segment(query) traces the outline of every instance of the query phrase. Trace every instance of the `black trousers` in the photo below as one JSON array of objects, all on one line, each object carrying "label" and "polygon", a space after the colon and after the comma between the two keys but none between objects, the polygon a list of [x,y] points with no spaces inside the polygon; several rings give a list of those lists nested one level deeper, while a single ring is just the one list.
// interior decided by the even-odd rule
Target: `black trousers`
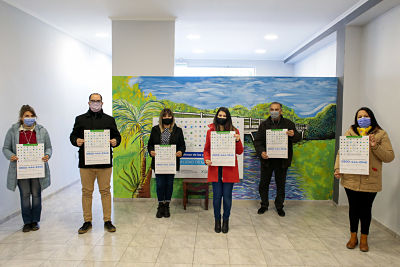
[{"label": "black trousers", "polygon": [[348,198],[349,205],[349,209],[350,231],[353,232],[358,232],[358,225],[361,220],[361,234],[365,234],[368,235],[371,221],[372,215],[371,216],[372,205],[377,193],[375,192],[366,192],[354,191],[350,189],[345,188],[346,193]]},{"label": "black trousers", "polygon": [[261,206],[268,207],[269,203],[268,192],[269,194],[269,187],[271,179],[273,172],[275,175],[275,180],[277,191],[275,201],[275,206],[277,209],[281,209],[285,206],[283,205],[285,197],[285,187],[287,171],[287,168],[283,168],[279,162],[277,162],[266,166],[261,163],[261,174],[259,186],[259,192],[261,199]]}]

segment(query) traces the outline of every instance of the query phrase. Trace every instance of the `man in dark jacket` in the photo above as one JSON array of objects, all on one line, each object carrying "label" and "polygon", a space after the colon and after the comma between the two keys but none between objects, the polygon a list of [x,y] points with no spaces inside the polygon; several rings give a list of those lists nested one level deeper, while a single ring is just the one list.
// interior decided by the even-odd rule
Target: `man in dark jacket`
[{"label": "man in dark jacket", "polygon": [[[103,104],[101,95],[97,93],[89,95],[89,110],[85,113],[76,117],[72,133],[70,135],[70,140],[72,145],[79,147],[79,164],[82,188],[82,203],[84,222],[83,226],[79,229],[78,233],[81,234],[86,233],[92,226],[92,194],[94,190],[94,183],[97,177],[98,186],[101,196],[103,211],[104,226],[108,232],[115,232],[116,228],[111,221],[111,198],[110,185],[112,169],[112,147],[117,147],[121,141],[121,137],[116,125],[114,118],[104,113],[102,109]],[[110,130],[110,160],[108,164],[85,165],[84,130],[106,130],[106,129]]]},{"label": "man in dark jacket", "polygon": [[[293,143],[300,141],[301,137],[300,133],[297,131],[293,122],[287,119],[282,116],[282,105],[277,102],[272,102],[269,109],[270,117],[261,123],[255,138],[255,146],[257,154],[261,162],[261,171],[259,187],[259,191],[261,199],[261,206],[258,211],[258,214],[262,214],[269,209],[268,208],[269,202],[268,197],[269,186],[273,171],[275,175],[275,180],[277,188],[277,192],[275,200],[275,206],[279,216],[285,216],[285,213],[283,209],[284,205],[283,205],[285,197],[285,186],[287,170],[290,167],[293,155]],[[266,151],[266,129],[289,129],[286,133],[288,136],[288,159],[274,158],[269,158]]]}]

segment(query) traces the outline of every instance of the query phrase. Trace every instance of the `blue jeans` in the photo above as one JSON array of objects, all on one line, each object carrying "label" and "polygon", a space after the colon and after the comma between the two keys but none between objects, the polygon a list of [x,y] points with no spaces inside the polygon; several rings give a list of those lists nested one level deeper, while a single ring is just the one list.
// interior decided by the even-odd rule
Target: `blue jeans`
[{"label": "blue jeans", "polygon": [[[42,206],[41,203],[41,188],[40,183],[38,178],[33,179],[18,179],[18,186],[20,193],[21,204],[21,208],[22,216],[24,224],[29,224],[33,222],[39,222],[40,220]],[[32,197],[32,203],[31,200],[31,195]]]},{"label": "blue jeans", "polygon": [[226,183],[222,182],[222,167],[218,167],[218,182],[212,182],[213,192],[213,201],[214,215],[215,219],[221,219],[221,207],[222,197],[223,199],[223,219],[225,220],[229,219],[232,203],[232,192],[234,183]]},{"label": "blue jeans", "polygon": [[174,174],[156,174],[156,190],[159,203],[160,202],[170,202],[171,200],[172,194],[173,192]]}]

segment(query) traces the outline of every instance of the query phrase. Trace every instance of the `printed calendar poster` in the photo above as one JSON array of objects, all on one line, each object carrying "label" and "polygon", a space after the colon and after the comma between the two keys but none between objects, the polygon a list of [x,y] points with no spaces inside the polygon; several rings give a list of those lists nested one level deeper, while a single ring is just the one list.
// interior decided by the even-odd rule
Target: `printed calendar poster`
[{"label": "printed calendar poster", "polygon": [[266,130],[266,152],[269,158],[282,158],[287,159],[288,157],[288,137],[287,133],[288,129],[268,129],[270,130]]},{"label": "printed calendar poster", "polygon": [[84,140],[85,162],[86,165],[105,164],[110,164],[110,130],[84,130]]},{"label": "printed calendar poster", "polygon": [[211,158],[212,166],[235,166],[235,142],[234,131],[212,131],[211,134]]},{"label": "printed calendar poster", "polygon": [[39,144],[17,144],[17,155],[18,159],[17,164],[17,179],[41,178],[45,178],[45,165],[42,159],[44,156],[44,144],[43,143]]},{"label": "printed calendar poster", "polygon": [[158,174],[176,174],[176,145],[155,145],[155,173]]},{"label": "printed calendar poster", "polygon": [[340,161],[340,173],[348,174],[352,174],[369,175],[369,136],[341,136],[340,139],[339,157]]},{"label": "printed calendar poster", "polygon": [[[176,173],[176,178],[207,178],[208,167],[204,162],[203,153],[207,132],[209,128],[208,125],[213,123],[213,117],[208,117],[206,118],[175,118],[175,124],[182,129],[186,146],[186,151],[180,161],[180,171]],[[242,118],[232,117],[233,125],[240,131],[240,137],[243,143],[244,137],[244,119]],[[239,171],[239,177],[243,179],[243,155],[237,155]],[[159,121],[159,117],[153,117],[153,126],[157,125]]]}]

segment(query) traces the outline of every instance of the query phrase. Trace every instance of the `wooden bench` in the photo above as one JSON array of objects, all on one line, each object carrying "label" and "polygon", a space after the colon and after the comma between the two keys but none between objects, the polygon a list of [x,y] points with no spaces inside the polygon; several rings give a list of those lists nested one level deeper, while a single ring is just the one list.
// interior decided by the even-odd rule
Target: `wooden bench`
[{"label": "wooden bench", "polygon": [[[209,183],[207,182],[207,178],[184,178],[183,181],[183,202],[184,210],[186,210],[186,206],[188,202],[188,199],[189,195],[204,195],[205,197],[205,210],[208,210],[209,190]],[[201,185],[196,185],[196,184],[200,184]]]}]

